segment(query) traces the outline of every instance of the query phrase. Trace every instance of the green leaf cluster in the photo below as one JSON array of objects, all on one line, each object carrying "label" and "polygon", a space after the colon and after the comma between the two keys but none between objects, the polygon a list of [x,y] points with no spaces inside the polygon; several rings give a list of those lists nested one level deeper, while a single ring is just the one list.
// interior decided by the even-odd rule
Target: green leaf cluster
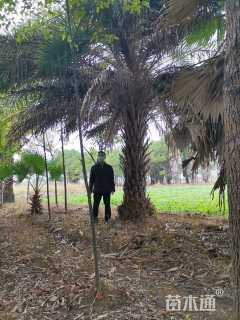
[{"label": "green leaf cluster", "polygon": [[53,160],[48,163],[48,169],[50,176],[50,178],[53,180],[58,181],[60,180],[63,173],[63,169],[61,164],[60,164],[55,160]]},{"label": "green leaf cluster", "polygon": [[13,166],[9,164],[0,164],[0,182],[4,182],[5,180],[13,175]]},{"label": "green leaf cluster", "polygon": [[189,45],[192,45],[197,44],[201,46],[207,46],[209,42],[216,34],[217,32],[218,40],[223,40],[225,31],[225,22],[223,18],[219,16],[216,16],[207,22],[201,23],[192,33],[187,36],[186,40]]},{"label": "green leaf cluster", "polygon": [[34,175],[41,176],[43,176],[45,171],[45,163],[44,159],[40,154],[27,152],[22,154],[21,160],[17,161],[14,165],[14,173],[17,177],[19,182],[23,181],[25,178],[30,177]]}]

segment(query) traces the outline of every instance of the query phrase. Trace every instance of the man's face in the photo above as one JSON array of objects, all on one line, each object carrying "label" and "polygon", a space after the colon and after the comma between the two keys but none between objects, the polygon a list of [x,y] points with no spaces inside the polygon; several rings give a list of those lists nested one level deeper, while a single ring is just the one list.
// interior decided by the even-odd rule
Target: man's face
[{"label": "man's face", "polygon": [[105,160],[106,156],[103,154],[99,154],[97,160],[98,163],[103,163]]}]

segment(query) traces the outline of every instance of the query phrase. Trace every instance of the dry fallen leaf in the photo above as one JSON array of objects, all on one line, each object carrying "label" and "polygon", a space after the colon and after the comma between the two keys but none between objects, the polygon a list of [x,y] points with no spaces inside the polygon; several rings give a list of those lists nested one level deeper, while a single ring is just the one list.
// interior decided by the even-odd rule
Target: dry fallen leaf
[{"label": "dry fallen leaf", "polygon": [[100,291],[99,290],[96,294],[96,300],[102,300],[104,297],[102,292]]},{"label": "dry fallen leaf", "polygon": [[103,314],[97,317],[96,319],[98,320],[108,318],[106,317],[110,314],[108,313],[104,313],[106,314]]},{"label": "dry fallen leaf", "polygon": [[53,302],[57,301],[58,297],[54,295],[50,297],[49,301]]}]

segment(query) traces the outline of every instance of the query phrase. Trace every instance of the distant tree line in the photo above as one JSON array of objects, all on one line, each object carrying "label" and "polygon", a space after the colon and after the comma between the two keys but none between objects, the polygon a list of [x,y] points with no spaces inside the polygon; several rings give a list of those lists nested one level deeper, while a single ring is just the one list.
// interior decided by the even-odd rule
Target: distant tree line
[{"label": "distant tree line", "polygon": [[[187,166],[186,168],[182,168],[182,161],[189,156],[187,152],[179,153],[175,154],[168,146],[163,137],[158,141],[153,141],[150,145],[150,158],[148,174],[148,183],[153,185],[158,183],[162,184],[165,183],[169,184],[182,182],[191,183],[195,181],[194,175],[191,170],[191,166]],[[71,183],[76,183],[83,179],[83,175],[79,168],[80,157],[80,152],[74,149],[69,150],[65,150],[65,160],[67,181]],[[112,165],[115,173],[116,184],[122,185],[123,181],[123,174],[120,162],[121,151],[120,147],[115,146],[113,149],[107,152],[107,159],[106,161]],[[97,157],[97,149],[91,148],[85,152],[85,156],[87,171],[89,172]],[[200,167],[199,171],[202,177],[201,180],[206,183],[209,182],[210,174],[210,168],[206,167],[204,168]],[[55,160],[61,167],[62,163],[62,155],[59,151],[56,156]]]}]

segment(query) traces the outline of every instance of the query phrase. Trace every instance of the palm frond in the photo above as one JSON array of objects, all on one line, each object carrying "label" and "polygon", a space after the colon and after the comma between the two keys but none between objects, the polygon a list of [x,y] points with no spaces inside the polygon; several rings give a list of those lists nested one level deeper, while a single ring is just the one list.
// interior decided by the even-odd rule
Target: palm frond
[{"label": "palm frond", "polygon": [[184,0],[180,1],[176,0],[166,0],[165,7],[162,12],[162,17],[161,15],[162,20],[161,24],[166,27],[177,25],[187,25],[196,24],[200,23],[205,20],[206,21],[210,18],[219,14],[223,8],[224,1],[212,0]]},{"label": "palm frond", "polygon": [[171,97],[178,106],[186,110],[186,108],[191,108],[195,114],[201,114],[206,120],[210,117],[218,119],[219,115],[223,114],[223,92],[224,70],[224,57],[222,53],[221,55],[210,59],[201,65],[196,67],[182,67],[179,72],[176,72],[176,76],[169,93],[169,97]]},{"label": "palm frond", "polygon": [[92,106],[94,106],[94,104],[97,104],[98,98],[104,96],[109,89],[111,88],[112,84],[112,79],[114,76],[114,71],[110,70],[105,70],[107,71],[102,72],[97,78],[93,80],[92,84],[88,90],[84,98],[81,109],[81,115],[82,117],[87,114],[91,114],[92,110]]},{"label": "palm frond", "polygon": [[214,195],[217,190],[219,191],[219,207],[225,211],[225,195],[227,183],[226,178],[226,172],[224,164],[223,164],[220,170],[219,175],[211,191],[212,198],[214,198]]},{"label": "palm frond", "polygon": [[190,46],[194,45],[200,48],[209,44],[209,42],[213,40],[216,33],[218,43],[224,39],[225,21],[223,11],[223,1],[213,0],[165,0],[160,14],[158,18],[154,23],[155,25],[155,30],[150,37],[149,47],[152,48],[153,52],[161,56],[161,57],[165,54],[169,54],[170,51],[174,52],[179,45],[183,42],[187,43]]}]

